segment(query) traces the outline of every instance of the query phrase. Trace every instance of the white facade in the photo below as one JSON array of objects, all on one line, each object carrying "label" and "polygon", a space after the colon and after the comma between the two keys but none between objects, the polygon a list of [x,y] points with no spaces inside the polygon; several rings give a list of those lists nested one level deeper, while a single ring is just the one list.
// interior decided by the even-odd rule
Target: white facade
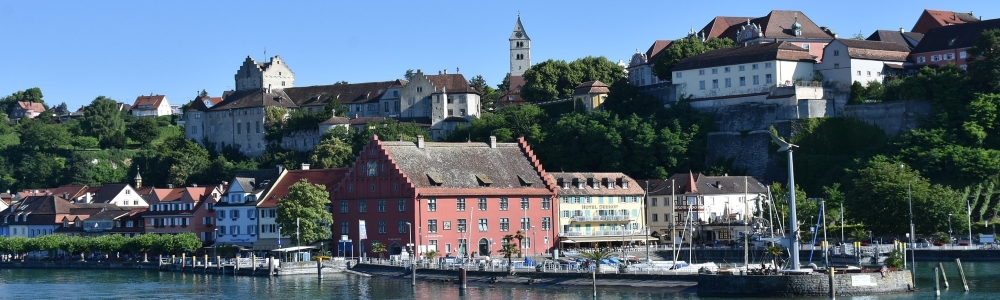
[{"label": "white facade", "polygon": [[[116,205],[120,207],[127,208],[150,207],[149,206],[148,202],[144,199],[139,194],[131,185],[127,185],[122,189],[110,200],[105,203]],[[97,192],[105,192],[108,188],[103,188]]]},{"label": "white facade", "polygon": [[266,63],[259,63],[248,56],[234,77],[236,85],[236,90],[277,89],[294,87],[294,74],[283,61],[279,56],[272,57],[270,61]]},{"label": "white facade", "polygon": [[678,87],[678,95],[689,95],[695,98],[707,98],[733,96],[768,92],[772,87],[787,85],[799,80],[810,81],[813,77],[813,63],[808,62],[772,60],[688,70],[674,70],[673,81]]},{"label": "white facade", "polygon": [[522,76],[527,69],[531,66],[530,39],[527,35],[521,23],[520,17],[519,15],[512,33],[509,39],[510,45],[510,76]]},{"label": "white facade", "polygon": [[246,204],[255,202],[258,195],[243,190],[238,181],[234,180],[229,189],[223,196],[220,202],[215,205],[216,213],[218,237],[215,244],[231,244],[248,246],[258,240],[258,210],[254,204]]},{"label": "white facade", "polygon": [[174,114],[174,110],[171,106],[166,96],[158,96],[163,98],[159,102],[155,107],[145,104],[140,104],[138,100],[136,103],[137,104],[132,106],[131,114],[136,117],[149,117],[166,116]]},{"label": "white facade", "polygon": [[[887,71],[886,64],[902,66],[905,60],[881,60],[856,58],[849,56],[849,47],[837,39],[826,47],[823,61],[816,64],[814,68],[822,74],[825,82],[829,82],[848,89],[854,82],[858,82],[865,86],[872,81],[884,83]],[[905,52],[901,52],[900,58],[906,59]]]}]

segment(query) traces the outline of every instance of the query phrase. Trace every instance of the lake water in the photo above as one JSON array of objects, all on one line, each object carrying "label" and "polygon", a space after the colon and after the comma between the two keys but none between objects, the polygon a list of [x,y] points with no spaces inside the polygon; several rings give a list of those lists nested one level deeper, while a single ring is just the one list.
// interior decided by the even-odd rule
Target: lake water
[{"label": "lake water", "polygon": [[[542,299],[547,300],[570,299],[592,299],[590,288],[531,288],[527,286],[469,286],[465,292],[460,292],[456,284],[425,282],[418,282],[416,288],[407,280],[362,277],[344,274],[327,274],[321,281],[314,276],[254,277],[242,277],[135,270],[9,270],[0,270],[0,299],[135,299],[146,298],[169,299],[397,299]],[[971,292],[964,293],[955,262],[945,265],[951,289],[943,291],[941,299],[1000,299],[1000,263],[963,263]],[[645,289],[599,288],[599,299],[698,299],[693,289],[685,291]],[[918,261],[918,293],[871,297],[837,297],[840,299],[933,299],[933,263]]]}]

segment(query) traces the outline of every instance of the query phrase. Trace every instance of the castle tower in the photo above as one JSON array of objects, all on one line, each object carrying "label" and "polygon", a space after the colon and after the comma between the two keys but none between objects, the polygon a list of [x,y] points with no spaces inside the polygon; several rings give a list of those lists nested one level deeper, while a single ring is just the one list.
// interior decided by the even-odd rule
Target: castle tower
[{"label": "castle tower", "polygon": [[519,13],[518,18],[512,33],[509,39],[510,43],[510,76],[522,76],[526,70],[530,67],[531,63],[530,56],[530,39],[524,30],[521,21]]}]

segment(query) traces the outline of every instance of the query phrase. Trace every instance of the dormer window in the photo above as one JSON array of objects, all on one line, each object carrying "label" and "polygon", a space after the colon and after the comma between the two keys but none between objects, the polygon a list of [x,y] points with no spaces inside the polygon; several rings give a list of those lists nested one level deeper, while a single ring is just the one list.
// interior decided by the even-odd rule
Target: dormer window
[{"label": "dormer window", "polygon": [[492,183],[492,182],[486,175],[482,174],[477,174],[476,177],[478,182],[480,186],[489,187]]},{"label": "dormer window", "polygon": [[574,186],[579,189],[583,189],[584,188],[583,183],[579,178],[573,178],[572,182]]},{"label": "dormer window", "polygon": [[533,182],[531,179],[524,176],[518,175],[518,178],[522,187],[531,187],[533,183]]},{"label": "dormer window", "polygon": [[609,189],[613,189],[614,187],[614,183],[607,178],[603,178],[602,181],[602,185]]},{"label": "dormer window", "polygon": [[557,184],[563,189],[568,189],[569,187],[569,183],[567,182],[562,178],[558,178],[557,180]]},{"label": "dormer window", "polygon": [[430,183],[435,186],[439,186],[443,185],[444,182],[442,178],[436,173],[426,173],[427,176]]},{"label": "dormer window", "polygon": [[624,190],[629,188],[629,184],[628,180],[623,179],[625,178],[620,178],[619,180],[620,184]]},{"label": "dormer window", "polygon": [[588,178],[586,183],[594,189],[600,189],[600,184],[593,178]]}]

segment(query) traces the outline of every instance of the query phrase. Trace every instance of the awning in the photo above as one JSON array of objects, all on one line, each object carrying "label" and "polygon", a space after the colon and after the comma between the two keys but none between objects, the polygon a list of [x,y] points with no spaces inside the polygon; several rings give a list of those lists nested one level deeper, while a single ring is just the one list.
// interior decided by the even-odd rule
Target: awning
[{"label": "awning", "polygon": [[278,249],[270,250],[273,252],[285,252],[298,251],[303,250],[316,249],[316,247],[312,246],[299,246],[297,247],[291,247]]},{"label": "awning", "polygon": [[[616,236],[584,237],[577,236],[572,240],[564,240],[560,242],[567,243],[580,243],[603,242],[615,242],[619,243],[623,241],[623,238],[620,236]],[[657,241],[660,239],[656,237],[644,236],[625,236],[624,240],[625,242],[638,241]]]},{"label": "awning", "polygon": [[577,243],[573,240],[572,240],[566,239],[568,240],[562,240],[561,243]]}]

